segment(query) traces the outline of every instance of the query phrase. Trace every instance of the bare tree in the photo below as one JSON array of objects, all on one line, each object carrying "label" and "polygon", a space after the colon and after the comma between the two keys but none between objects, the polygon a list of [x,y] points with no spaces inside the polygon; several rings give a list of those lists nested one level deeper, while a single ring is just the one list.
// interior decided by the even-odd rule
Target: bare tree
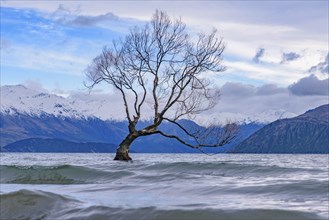
[{"label": "bare tree", "polygon": [[[110,83],[122,96],[125,112],[128,122],[129,133],[119,146],[116,153],[115,160],[131,160],[129,153],[130,146],[137,138],[148,135],[159,134],[165,137],[175,139],[186,146],[200,150],[204,147],[218,147],[230,142],[234,136],[236,125],[230,124],[218,130],[213,126],[200,132],[190,131],[179,123],[179,119],[199,113],[214,107],[219,94],[204,77],[205,73],[212,72],[221,72],[225,70],[222,64],[222,56],[225,46],[221,38],[216,37],[217,30],[213,30],[210,34],[204,34],[192,35],[187,31],[186,26],[180,19],[173,20],[165,13],[157,10],[149,23],[142,27],[135,27],[125,38],[114,41],[111,47],[105,47],[102,53],[93,60],[86,70],[87,77],[91,82],[89,89],[102,82]],[[188,142],[176,135],[165,133],[158,128],[163,121],[174,124],[192,138],[193,142]],[[153,118],[149,125],[141,129],[135,128],[143,113],[142,108],[150,102],[146,100],[151,100],[153,106],[148,111],[152,110]],[[216,143],[206,144],[205,139],[211,135],[216,137]],[[129,97],[133,97],[133,103],[127,101]]]}]

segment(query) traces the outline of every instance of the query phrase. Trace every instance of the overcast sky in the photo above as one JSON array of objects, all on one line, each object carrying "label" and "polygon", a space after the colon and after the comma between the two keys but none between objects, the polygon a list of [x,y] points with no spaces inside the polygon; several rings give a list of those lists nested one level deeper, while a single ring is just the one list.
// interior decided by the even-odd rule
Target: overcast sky
[{"label": "overcast sky", "polygon": [[258,114],[267,110],[279,109],[299,114],[306,110],[328,102],[328,56],[329,46],[328,1],[187,1],[12,1],[1,1],[1,85],[22,84],[39,87],[58,93],[69,93],[83,90],[84,70],[94,57],[98,55],[104,45],[110,44],[111,40],[123,36],[135,25],[141,25],[150,18],[156,9],[165,10],[170,16],[182,18],[191,32],[209,31],[215,26],[227,45],[224,55],[224,61],[227,71],[219,75],[212,76],[212,81],[222,88],[222,96],[219,105],[211,112],[227,114],[231,113],[244,115],[251,114]]}]

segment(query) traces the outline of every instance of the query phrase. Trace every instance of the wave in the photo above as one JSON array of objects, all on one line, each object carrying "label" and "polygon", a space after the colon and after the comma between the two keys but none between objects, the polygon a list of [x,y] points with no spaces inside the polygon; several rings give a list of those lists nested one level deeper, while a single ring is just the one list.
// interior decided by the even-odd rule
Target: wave
[{"label": "wave", "polygon": [[128,171],[108,171],[80,166],[67,165],[53,166],[21,166],[5,165],[1,165],[0,168],[1,177],[0,178],[0,183],[30,184],[79,184],[98,183],[102,183],[107,182],[118,179],[122,177],[133,175],[133,173]]},{"label": "wave", "polygon": [[301,202],[309,200],[316,200],[328,203],[328,199],[323,195],[328,195],[329,190],[329,186],[327,181],[309,180],[305,181],[301,180],[297,182],[293,182],[281,183],[277,181],[270,182],[266,184],[258,184],[234,183],[228,187],[227,185],[216,185],[211,187],[207,186],[203,186],[199,187],[197,192],[193,189],[185,189],[185,193],[191,193],[196,194],[200,196],[205,195],[230,195],[253,196],[267,196],[287,201],[292,200],[292,201],[297,200]]},{"label": "wave", "polygon": [[322,218],[316,214],[306,212],[272,209],[243,209],[229,210],[207,209],[200,209],[186,210],[182,209],[164,210],[158,209],[154,207],[148,207],[137,209],[133,209],[113,208],[102,206],[93,206],[85,209],[80,209],[72,210],[72,213],[61,216],[63,218],[73,220],[102,219],[128,219],[161,220],[201,220],[252,220],[280,220],[323,220],[326,218]]},{"label": "wave", "polygon": [[141,169],[149,171],[155,171],[168,172],[170,173],[175,172],[197,174],[208,174],[222,176],[242,176],[246,175],[251,176],[259,175],[266,176],[275,176],[285,174],[295,173],[300,172],[317,173],[322,171],[318,169],[294,168],[282,167],[274,165],[270,166],[265,165],[247,164],[240,163],[222,162],[221,163],[215,162],[201,162],[197,163],[193,162],[175,162],[173,163],[158,163],[141,167]]},{"label": "wave", "polygon": [[131,164],[125,164],[119,163],[101,167],[94,168],[82,166],[67,165],[49,166],[26,166],[4,165],[0,165],[0,183],[15,184],[89,184],[106,183],[129,177],[146,182],[150,180],[157,182],[168,181],[174,181],[178,179],[193,179],[202,176],[225,177],[249,178],[254,177],[278,177],[292,174],[295,175],[306,173],[318,173],[322,170],[299,168],[288,168],[276,166],[267,166],[251,164],[244,164],[227,162],[217,163],[203,162],[205,163],[185,162],[175,162],[171,163],[163,163],[145,164],[141,163]]},{"label": "wave", "polygon": [[0,219],[44,219],[67,206],[70,202],[71,203],[79,204],[79,201],[54,193],[37,190],[34,191],[30,190],[23,189],[21,190],[12,192],[0,195]]},{"label": "wave", "polygon": [[169,219],[178,219],[182,220],[187,219],[191,220],[195,219],[238,220],[261,220],[265,219],[270,220],[274,219],[287,220],[299,220],[310,219],[317,220],[326,219],[314,213],[291,210],[273,209],[228,209],[230,210],[193,208],[188,209],[185,207],[166,210],[153,207],[129,208],[101,206],[87,206],[81,202],[58,194],[42,191],[21,190],[0,195],[1,202],[0,205],[1,210],[0,215],[0,219],[49,219],[53,220],[58,219],[74,220],[95,219]]}]

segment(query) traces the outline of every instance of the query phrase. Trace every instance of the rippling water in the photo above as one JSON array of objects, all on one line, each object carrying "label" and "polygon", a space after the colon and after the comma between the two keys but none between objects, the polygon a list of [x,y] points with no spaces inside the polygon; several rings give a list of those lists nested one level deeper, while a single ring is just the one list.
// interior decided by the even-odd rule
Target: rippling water
[{"label": "rippling water", "polygon": [[131,163],[113,161],[114,154],[40,154],[18,153],[2,153],[0,163],[0,219],[75,219],[80,220],[89,219],[229,219],[278,220],[325,219],[329,217],[328,155],[230,155],[224,154],[210,157],[205,155],[195,154],[131,154],[135,160]]}]

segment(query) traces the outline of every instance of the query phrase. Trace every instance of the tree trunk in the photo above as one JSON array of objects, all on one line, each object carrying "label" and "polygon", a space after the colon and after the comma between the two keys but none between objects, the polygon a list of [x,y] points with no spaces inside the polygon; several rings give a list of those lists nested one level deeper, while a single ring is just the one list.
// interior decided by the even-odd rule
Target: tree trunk
[{"label": "tree trunk", "polygon": [[113,159],[116,160],[125,161],[129,161],[133,159],[129,156],[129,151],[131,143],[137,138],[137,137],[131,134],[130,134],[122,141],[117,149],[115,158]]}]

